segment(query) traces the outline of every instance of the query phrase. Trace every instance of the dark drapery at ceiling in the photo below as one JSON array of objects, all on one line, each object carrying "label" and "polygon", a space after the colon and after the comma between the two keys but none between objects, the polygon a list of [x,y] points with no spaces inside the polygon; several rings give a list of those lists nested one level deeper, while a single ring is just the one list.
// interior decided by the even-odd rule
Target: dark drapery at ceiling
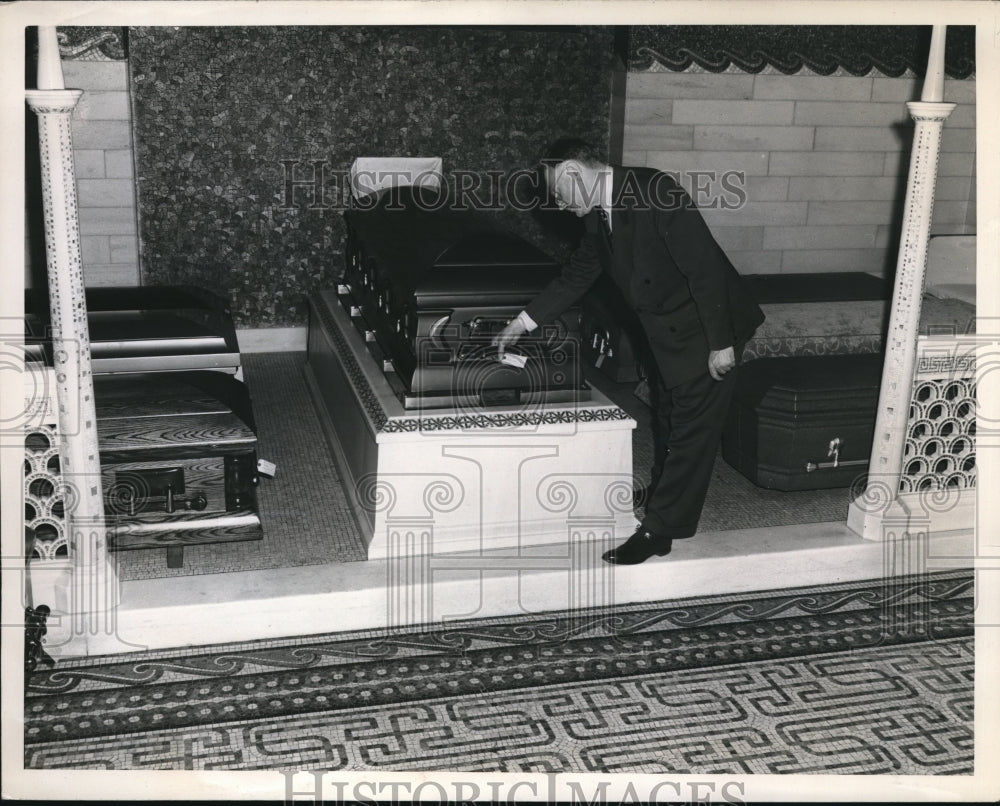
[{"label": "dark drapery at ceiling", "polygon": [[[755,73],[769,66],[789,75],[807,69],[826,76],[840,69],[854,75],[865,75],[874,69],[888,76],[899,76],[909,70],[921,76],[925,70],[930,34],[929,26],[820,26],[683,25],[679,26],[622,26],[629,36],[628,58],[630,69],[645,70],[655,63],[672,70],[683,71],[695,65],[716,73],[732,68]],[[127,53],[125,28],[81,27],[60,28],[63,57],[124,59]],[[975,74],[975,26],[949,26],[946,43],[946,72],[950,77],[964,79]]]},{"label": "dark drapery at ceiling", "polygon": [[[633,70],[645,70],[656,64],[674,71],[683,71],[695,66],[713,72],[720,72],[733,68],[754,74],[770,66],[787,75],[807,69],[826,76],[840,70],[858,77],[875,70],[892,77],[901,76],[909,70],[921,76],[925,71],[931,31],[929,26],[811,26],[685,25],[681,26],[630,26],[629,67]],[[962,80],[973,75],[975,67],[975,26],[949,26],[946,38],[946,74]]]},{"label": "dark drapery at ceiling", "polygon": [[126,29],[118,27],[73,26],[58,28],[58,36],[61,54],[64,59],[113,60],[124,60],[127,56],[126,46],[127,42]]}]

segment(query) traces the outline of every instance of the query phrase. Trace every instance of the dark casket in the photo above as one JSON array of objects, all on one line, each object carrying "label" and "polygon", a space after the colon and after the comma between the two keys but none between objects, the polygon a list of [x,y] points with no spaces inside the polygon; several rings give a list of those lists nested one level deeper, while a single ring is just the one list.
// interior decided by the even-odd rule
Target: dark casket
[{"label": "dark casket", "polygon": [[[583,361],[616,382],[637,381],[648,374],[649,360],[644,333],[633,311],[629,309],[617,287],[607,278],[603,278],[583,297],[581,324]],[[743,279],[752,296],[761,305],[855,301],[889,300],[892,288],[884,279],[862,272],[838,273],[800,273],[769,275],[743,275]]]},{"label": "dark casket", "polygon": [[346,271],[339,287],[341,301],[365,337],[406,409],[464,406],[514,405],[527,402],[565,402],[590,398],[579,370],[579,310],[573,309],[522,338],[506,352],[526,359],[523,367],[500,362],[490,340],[559,273],[560,265],[533,245],[496,225],[487,215],[468,209],[453,209],[436,190],[401,186],[364,197],[347,213]]},{"label": "dark casket", "polygon": [[845,487],[867,471],[872,444],[883,362],[882,354],[802,356],[757,359],[740,367],[734,397],[722,438],[722,458],[758,486],[785,491]]},{"label": "dark casket", "polygon": [[[227,301],[215,293],[190,286],[93,287],[86,290],[86,297],[93,372],[97,375],[120,373],[178,371],[211,369],[236,374],[240,368],[240,355],[231,312]],[[29,359],[51,362],[51,337],[49,323],[48,301],[45,294],[28,290],[25,295],[25,345]]]},{"label": "dark casket", "polygon": [[166,548],[169,566],[181,566],[185,545],[262,539],[263,534],[257,505],[257,440],[247,386],[226,373],[199,371],[97,377],[94,384],[105,513],[109,529],[109,546],[114,549]]},{"label": "dark casket", "polygon": [[[148,286],[132,288],[94,288],[86,291],[103,492],[110,547],[116,550],[165,547],[170,567],[183,565],[183,547],[197,544],[261,539],[263,535],[257,503],[257,440],[249,392],[239,378],[241,361],[228,302],[214,293],[187,286]],[[52,343],[46,295],[25,292],[26,360],[52,366]]]},{"label": "dark casket", "polygon": [[743,280],[750,292],[759,304],[848,301],[889,300],[892,292],[891,286],[885,279],[863,272],[803,273],[743,275]]}]

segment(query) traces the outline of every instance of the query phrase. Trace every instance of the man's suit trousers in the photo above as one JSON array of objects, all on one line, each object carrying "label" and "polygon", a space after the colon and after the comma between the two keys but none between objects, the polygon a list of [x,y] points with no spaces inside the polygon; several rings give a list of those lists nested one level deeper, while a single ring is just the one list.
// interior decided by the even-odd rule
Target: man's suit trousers
[{"label": "man's suit trousers", "polygon": [[654,412],[658,422],[654,424],[655,454],[652,482],[654,486],[647,502],[641,528],[660,536],[670,538],[686,538],[695,534],[711,479],[714,463],[736,382],[738,365],[717,381],[707,372],[670,389],[651,388]]}]

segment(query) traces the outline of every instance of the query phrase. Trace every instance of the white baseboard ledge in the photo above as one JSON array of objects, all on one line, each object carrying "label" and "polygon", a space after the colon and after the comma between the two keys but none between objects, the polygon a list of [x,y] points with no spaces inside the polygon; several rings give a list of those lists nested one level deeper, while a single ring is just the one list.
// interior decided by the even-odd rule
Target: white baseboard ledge
[{"label": "white baseboard ledge", "polygon": [[290,327],[237,329],[237,338],[241,354],[247,354],[277,352],[297,352],[306,350],[307,338],[307,326],[302,326]]},{"label": "white baseboard ledge", "polygon": [[[610,567],[599,560],[601,546],[595,545],[590,564],[574,567],[559,559],[558,547],[537,546],[513,559],[508,552],[438,555],[422,572],[415,566],[382,560],[122,582],[116,636],[88,635],[86,654],[95,655],[372,629],[379,630],[473,618],[513,616],[576,608],[605,608],[634,603],[876,579],[974,565],[974,540],[970,532],[923,536],[919,547],[899,540],[886,544],[862,539],[840,522],[701,534],[693,540],[676,541],[670,557],[655,558],[639,566]],[[50,625],[47,650],[58,658],[68,620],[56,618]],[[76,645],[65,655],[80,654]]]}]

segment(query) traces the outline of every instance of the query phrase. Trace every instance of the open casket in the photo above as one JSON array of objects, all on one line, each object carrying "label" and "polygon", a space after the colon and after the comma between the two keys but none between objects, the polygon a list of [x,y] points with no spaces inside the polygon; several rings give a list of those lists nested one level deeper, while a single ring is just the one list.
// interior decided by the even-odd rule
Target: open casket
[{"label": "open casket", "polygon": [[341,301],[383,365],[386,376],[407,409],[559,402],[588,399],[589,391],[581,376],[579,354],[579,310],[573,309],[518,340],[507,352],[516,356],[510,364],[500,360],[491,339],[559,273],[559,265],[534,245],[496,225],[487,214],[453,207],[435,188],[404,186],[385,189],[361,198],[345,215],[347,230],[345,275],[338,289]]}]

